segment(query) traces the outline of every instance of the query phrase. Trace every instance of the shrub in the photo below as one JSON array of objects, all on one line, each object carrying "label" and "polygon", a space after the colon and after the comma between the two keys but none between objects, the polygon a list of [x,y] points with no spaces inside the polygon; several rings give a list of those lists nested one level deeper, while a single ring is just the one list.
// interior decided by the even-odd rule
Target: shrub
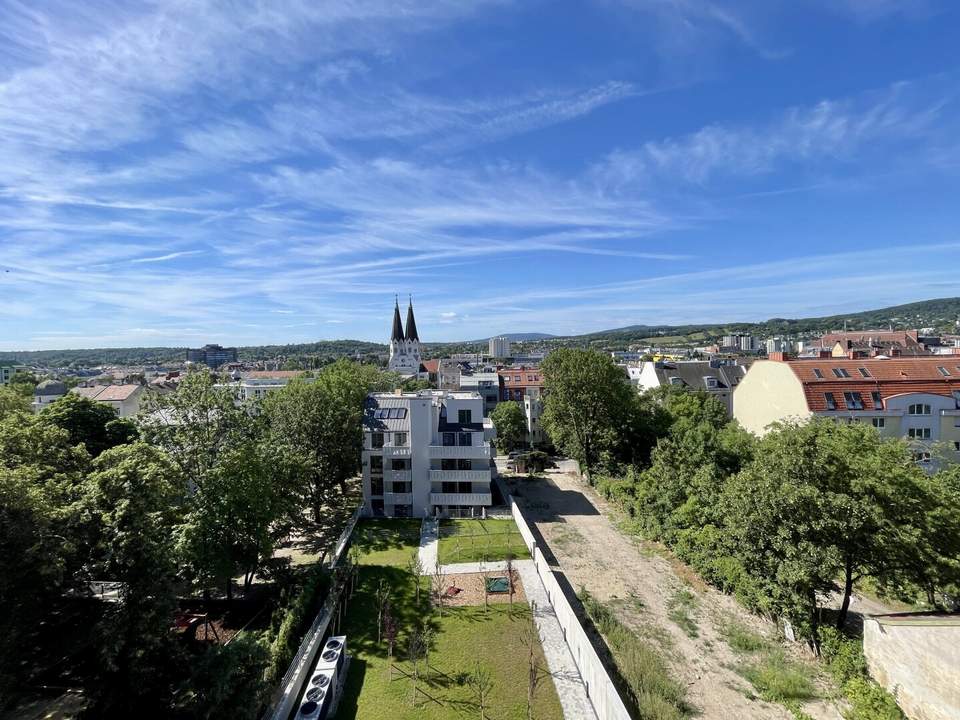
[{"label": "shrub", "polygon": [[869,678],[865,659],[860,641],[848,637],[833,627],[821,628],[820,636],[821,640],[820,647],[822,656],[826,662],[828,671],[835,678],[851,705],[851,709],[845,714],[846,720],[902,720],[903,716],[892,695]]},{"label": "shrub", "polygon": [[769,701],[784,703],[806,700],[815,697],[814,687],[805,668],[788,660],[782,651],[778,650],[767,654],[757,662],[742,669],[743,676],[753,684],[762,698]]},{"label": "shrub", "polygon": [[721,634],[733,650],[742,653],[753,653],[770,648],[767,640],[760,635],[738,624],[730,622],[724,625],[719,628]]},{"label": "shrub", "polygon": [[312,622],[324,599],[329,585],[329,573],[321,564],[309,569],[301,590],[283,607],[275,611],[271,625],[276,628],[274,637],[269,647],[269,661],[266,673],[267,682],[276,683],[281,678],[292,660],[301,641],[304,633]]}]

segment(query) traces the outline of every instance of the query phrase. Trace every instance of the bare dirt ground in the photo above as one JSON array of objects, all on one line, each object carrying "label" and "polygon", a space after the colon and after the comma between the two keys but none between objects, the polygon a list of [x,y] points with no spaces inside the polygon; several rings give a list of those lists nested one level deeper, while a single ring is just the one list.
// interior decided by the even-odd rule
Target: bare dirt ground
[{"label": "bare dirt ground", "polygon": [[[448,574],[445,584],[448,587],[455,587],[462,591],[453,596],[448,596],[444,601],[445,607],[470,606],[478,606],[484,604],[483,574],[479,573]],[[522,584],[517,576],[514,581],[513,603],[522,605],[526,605],[526,598]],[[490,604],[502,604],[511,602],[509,593],[489,593],[486,600]],[[487,574],[490,578],[506,576],[504,572],[491,572]]]},{"label": "bare dirt ground", "polygon": [[[656,544],[626,535],[617,529],[618,512],[581,481],[577,472],[564,463],[558,471],[548,473],[546,479],[530,480],[505,477],[528,519],[533,521],[575,592],[585,587],[595,598],[609,604],[622,622],[660,649],[678,679],[686,685],[688,701],[703,720],[726,720],[730,718],[787,719],[794,717],[786,708],[756,698],[749,683],[734,670],[743,661],[730,648],[717,629],[733,621],[770,639],[776,638],[775,627],[741,608],[735,600],[705,585],[696,574]],[[817,720],[841,720],[841,713],[832,701],[824,700],[805,704],[803,710]],[[793,647],[788,650],[799,659],[813,666],[813,661],[802,648]],[[678,597],[687,599],[682,605],[684,630],[677,621]],[[829,696],[830,688],[823,686],[821,696]]]}]

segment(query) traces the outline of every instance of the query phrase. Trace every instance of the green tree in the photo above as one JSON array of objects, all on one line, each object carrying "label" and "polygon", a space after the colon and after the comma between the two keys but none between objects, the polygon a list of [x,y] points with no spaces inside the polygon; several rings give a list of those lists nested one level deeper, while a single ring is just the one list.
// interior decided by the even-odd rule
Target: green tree
[{"label": "green tree", "polygon": [[508,453],[525,444],[526,436],[526,417],[520,403],[511,401],[499,402],[492,412],[490,417],[496,429],[496,446],[501,453]]},{"label": "green tree", "polygon": [[94,472],[89,476],[87,501],[100,526],[98,566],[102,576],[120,582],[120,601],[111,607],[97,631],[105,689],[97,704],[98,717],[129,717],[145,705],[157,708],[166,707],[171,701],[172,681],[177,669],[176,648],[170,632],[172,618],[176,605],[176,569],[172,532],[185,491],[185,483],[177,468],[161,450],[141,442],[106,450],[94,463]]},{"label": "green tree", "polygon": [[136,427],[132,421],[118,418],[116,410],[109,406],[69,392],[45,408],[41,416],[43,421],[68,431],[72,444],[84,444],[91,457],[96,457],[105,450],[131,441],[137,434]]},{"label": "green tree", "polygon": [[383,380],[375,368],[341,360],[323,369],[315,379],[296,379],[282,390],[270,395],[264,403],[264,413],[270,429],[271,442],[284,450],[290,467],[300,467],[303,476],[301,498],[312,511],[314,522],[320,522],[323,508],[330,492],[337,488],[345,491],[347,481],[359,473],[363,438],[362,425],[364,402],[369,391],[379,386]]},{"label": "green tree", "polygon": [[30,412],[31,408],[31,404],[29,399],[16,391],[6,386],[0,386],[0,421],[10,415],[17,413],[25,414]]},{"label": "green tree", "polygon": [[643,439],[648,437],[650,419],[638,401],[637,392],[630,386],[621,368],[615,365],[609,355],[590,350],[562,348],[551,353],[543,362],[545,406],[542,421],[543,427],[561,452],[576,459],[589,479],[592,472],[603,467],[611,467],[620,462],[638,462],[645,459],[649,450]]}]

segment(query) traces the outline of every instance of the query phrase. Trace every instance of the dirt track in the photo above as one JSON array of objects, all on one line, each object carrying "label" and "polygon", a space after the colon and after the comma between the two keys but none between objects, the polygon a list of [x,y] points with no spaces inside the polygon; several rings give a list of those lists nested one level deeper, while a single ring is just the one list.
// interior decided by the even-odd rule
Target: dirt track
[{"label": "dirt track", "polygon": [[[611,604],[621,621],[662,650],[676,676],[687,686],[688,699],[703,720],[726,720],[730,718],[789,719],[794,716],[785,708],[753,698],[749,683],[733,670],[740,661],[717,631],[717,627],[732,620],[772,639],[775,628],[742,609],[735,600],[705,586],[694,573],[657,547],[621,533],[609,519],[617,514],[590,488],[584,485],[574,472],[550,472],[546,480],[506,480],[518,490],[524,513],[536,526],[574,590],[585,588],[597,599]],[[685,589],[694,595],[687,614],[696,625],[689,634],[670,618],[670,600]],[[829,701],[807,703],[802,709],[817,720],[841,720],[840,711]]]}]

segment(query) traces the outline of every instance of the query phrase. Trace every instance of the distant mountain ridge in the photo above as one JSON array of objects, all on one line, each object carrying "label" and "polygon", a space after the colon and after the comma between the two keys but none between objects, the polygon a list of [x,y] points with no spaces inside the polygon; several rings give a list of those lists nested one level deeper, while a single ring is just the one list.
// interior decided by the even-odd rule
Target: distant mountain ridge
[{"label": "distant mountain ridge", "polygon": [[[511,342],[530,343],[538,347],[584,346],[611,349],[658,339],[679,344],[706,344],[725,334],[742,333],[764,337],[776,335],[811,335],[841,329],[846,325],[849,330],[934,328],[940,332],[957,332],[956,322],[960,316],[960,297],[934,299],[853,313],[801,319],[774,318],[761,322],[708,323],[681,325],[633,325],[574,336],[556,336],[545,333],[506,333]],[[0,352],[0,362],[15,362],[53,367],[111,365],[157,365],[182,361],[185,356],[185,348],[151,347],[147,348],[117,348]],[[239,359],[305,358],[313,366],[340,357],[372,358],[387,352],[386,344],[352,340],[333,340],[284,345],[247,346],[238,348]],[[486,347],[487,340],[424,344],[426,352],[432,358],[454,352],[478,351]]]}]

